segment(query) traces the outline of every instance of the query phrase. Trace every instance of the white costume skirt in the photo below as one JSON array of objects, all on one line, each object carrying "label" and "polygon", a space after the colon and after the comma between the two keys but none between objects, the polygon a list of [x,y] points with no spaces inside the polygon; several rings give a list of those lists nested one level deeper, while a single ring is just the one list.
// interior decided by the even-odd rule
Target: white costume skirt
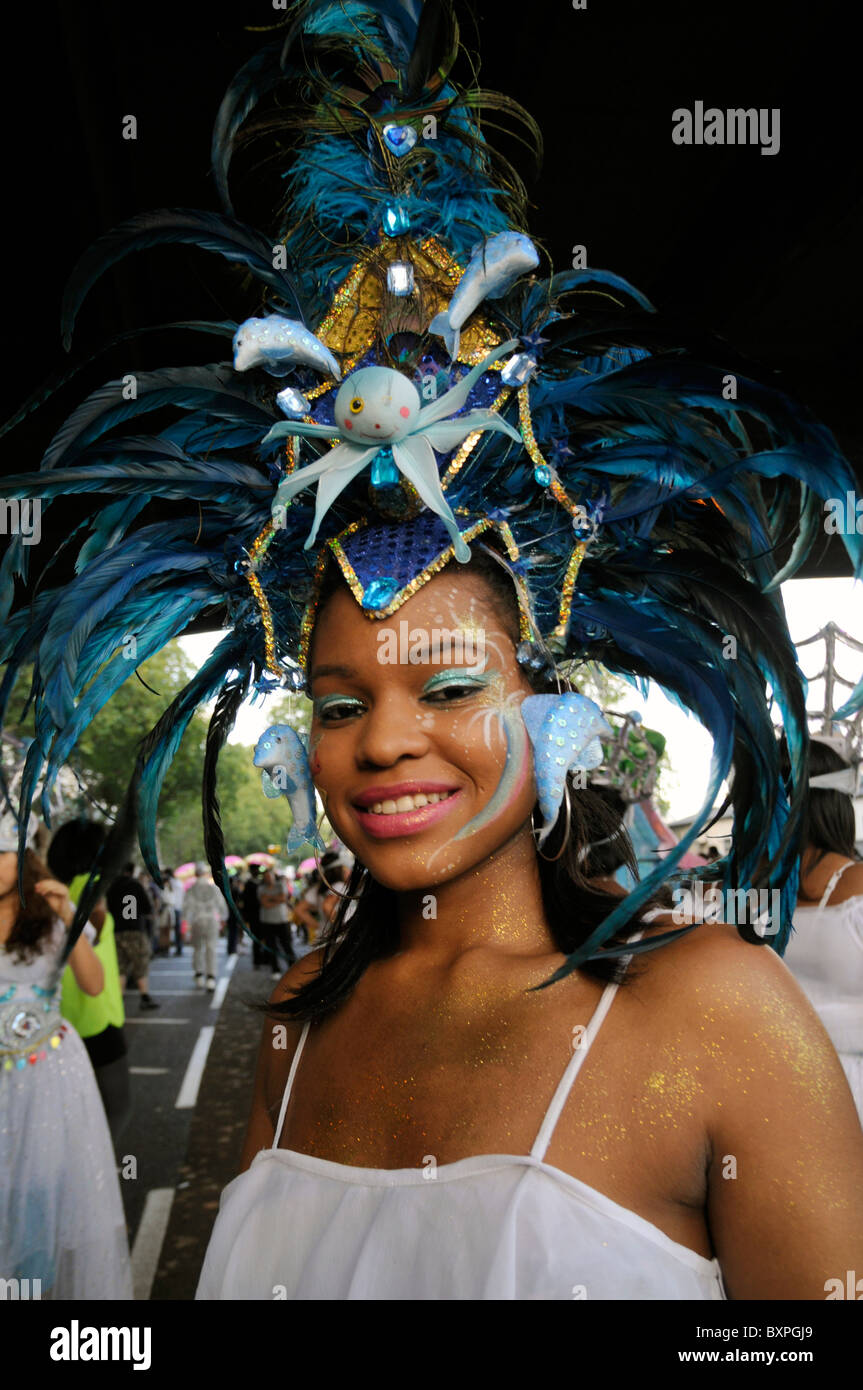
[{"label": "white costume skirt", "polygon": [[78,1034],[69,1024],[56,1049],[43,1040],[34,1051],[35,1062],[19,1067],[17,1061],[0,1054],[0,1280],[17,1281],[20,1297],[60,1300],[111,1300],[132,1298],[132,1283],[126,1227],[111,1137],[89,1056]]}]

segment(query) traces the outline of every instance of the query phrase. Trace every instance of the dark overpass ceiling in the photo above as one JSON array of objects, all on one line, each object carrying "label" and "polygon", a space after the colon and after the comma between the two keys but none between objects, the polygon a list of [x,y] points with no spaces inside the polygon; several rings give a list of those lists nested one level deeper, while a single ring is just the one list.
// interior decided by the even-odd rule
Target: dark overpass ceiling
[{"label": "dark overpass ceiling", "polygon": [[[533,201],[532,226],[560,269],[570,265],[573,244],[585,244],[590,264],[623,273],[663,309],[721,337],[765,371],[773,371],[833,429],[862,482],[861,363],[863,204],[861,181],[858,51],[848,5],[792,0],[700,0],[684,3],[589,0],[583,12],[560,0],[519,4],[478,2],[476,9],[484,86],[518,97],[542,124],[546,158],[539,177],[527,180]],[[279,17],[269,0],[148,0],[143,6],[104,1],[19,7],[2,90],[6,327],[2,393],[4,418],[50,374],[66,364],[57,328],[63,282],[77,256],[100,232],[135,212],[162,206],[216,207],[207,171],[211,121],[228,78],[259,42],[240,26],[269,24]],[[123,330],[183,317],[243,317],[249,308],[236,279],[216,257],[179,247],[137,255],[104,278],[82,311],[77,346],[84,353]],[[700,100],[708,106],[780,108],[781,148],[773,157],[748,147],[677,147],[671,141],[672,111]],[[100,358],[40,415],[0,441],[0,466],[6,473],[33,465],[54,429],[83,393],[119,372],[116,355]],[[192,351],[222,356],[225,344],[176,334],[152,336],[123,358],[122,371],[189,360]],[[821,577],[848,573],[842,545],[825,537],[802,573]],[[235,195],[240,215],[263,223],[266,211],[253,203],[248,164],[239,166]],[[122,117],[138,117],[139,139],[121,139]],[[472,40],[465,6],[459,7],[464,33]]]}]

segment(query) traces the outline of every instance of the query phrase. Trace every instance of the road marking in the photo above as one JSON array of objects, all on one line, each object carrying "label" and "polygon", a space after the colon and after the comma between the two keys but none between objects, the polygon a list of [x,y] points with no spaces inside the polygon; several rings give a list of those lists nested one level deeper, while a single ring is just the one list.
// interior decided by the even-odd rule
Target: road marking
[{"label": "road marking", "polygon": [[168,1074],[169,1068],[151,1067],[138,1067],[132,1066],[128,1069],[130,1075],[163,1075]]},{"label": "road marking", "polygon": [[211,1000],[210,1008],[217,1010],[220,1008],[225,996],[229,982],[229,975],[224,975],[218,981]]},{"label": "road marking", "polygon": [[195,1106],[209,1050],[215,1031],[214,1026],[205,1026],[201,1029],[187,1067],[175,1108],[191,1108]]},{"label": "road marking", "polygon": [[232,954],[227,960],[224,974],[218,979],[215,992],[214,992],[210,1007],[216,1010],[220,1008],[225,996],[230,980],[230,978],[236,966],[237,960],[237,954]]},{"label": "road marking", "polygon": [[127,1025],[183,1025],[188,1024],[190,1020],[186,1018],[169,1018],[165,1017],[155,1018],[151,1017],[143,1018],[131,1018],[127,1016],[125,1021]]},{"label": "road marking", "polygon": [[151,968],[150,974],[155,975],[178,975],[185,974],[191,977],[194,973],[189,965],[179,965],[175,966],[161,965],[163,966]]},{"label": "road marking", "polygon": [[175,1192],[173,1188],[151,1189],[147,1194],[144,1207],[131,1254],[131,1262],[135,1300],[144,1301],[149,1300],[169,1219]]}]

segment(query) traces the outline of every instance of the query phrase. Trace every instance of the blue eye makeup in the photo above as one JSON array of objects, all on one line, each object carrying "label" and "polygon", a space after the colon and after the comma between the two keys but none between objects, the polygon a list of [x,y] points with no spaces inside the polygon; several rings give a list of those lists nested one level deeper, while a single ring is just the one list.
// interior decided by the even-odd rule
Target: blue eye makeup
[{"label": "blue eye makeup", "polygon": [[469,694],[487,687],[497,676],[498,672],[494,670],[479,672],[474,668],[451,668],[438,673],[427,681],[421,692],[424,697],[440,692],[445,693],[447,698],[457,698],[459,693]]},{"label": "blue eye makeup", "polygon": [[313,699],[313,715],[324,722],[337,722],[363,711],[365,707],[363,701],[357,698],[339,694],[331,694]]}]

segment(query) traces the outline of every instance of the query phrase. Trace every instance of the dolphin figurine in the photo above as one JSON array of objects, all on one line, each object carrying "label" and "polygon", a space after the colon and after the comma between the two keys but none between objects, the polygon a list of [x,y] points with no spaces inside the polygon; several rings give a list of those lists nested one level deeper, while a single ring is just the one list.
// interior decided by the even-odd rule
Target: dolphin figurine
[{"label": "dolphin figurine", "polygon": [[271,315],[261,318],[250,318],[239,325],[233,339],[234,369],[239,373],[261,365],[273,376],[284,376],[296,365],[306,365],[339,381],[341,377],[341,370],[333,355],[319,339],[299,322],[277,315]]},{"label": "dolphin figurine", "polygon": [[459,350],[461,328],[480,303],[487,298],[499,298],[506,294],[521,276],[538,265],[539,256],[531,240],[522,233],[502,232],[474,247],[467,267],[459,282],[447,308],[433,318],[429,326],[429,332],[443,338],[452,360]]},{"label": "dolphin figurine", "polygon": [[534,770],[540,808],[545,822],[536,842],[542,846],[557,820],[568,771],[593,770],[602,764],[604,755],[600,741],[600,734],[612,735],[613,731],[594,702],[573,691],[558,695],[549,694],[529,696],[521,702],[520,710],[534,751]]},{"label": "dolphin figurine", "polygon": [[287,842],[287,851],[293,851],[309,841],[322,851],[325,847],[317,829],[315,792],[310,773],[305,743],[292,727],[285,725],[275,725],[267,729],[258,740],[254,754],[254,765],[262,769],[262,787],[265,795],[272,799],[284,794],[288,799],[293,819]]}]

